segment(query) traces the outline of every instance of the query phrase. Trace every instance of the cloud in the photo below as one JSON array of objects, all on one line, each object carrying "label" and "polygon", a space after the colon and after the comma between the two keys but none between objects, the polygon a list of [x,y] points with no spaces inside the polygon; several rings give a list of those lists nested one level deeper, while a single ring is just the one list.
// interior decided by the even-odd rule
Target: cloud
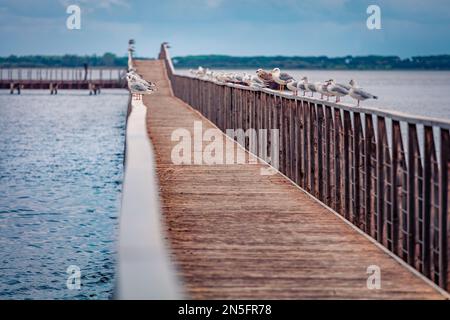
[{"label": "cloud", "polygon": [[98,9],[108,9],[108,10],[116,8],[116,7],[121,8],[130,8],[130,3],[125,0],[98,0],[94,1],[86,0],[59,0],[60,4],[64,7],[75,4],[80,6],[85,11],[92,12]]},{"label": "cloud", "polygon": [[206,0],[205,3],[207,7],[212,8],[216,8],[220,6],[222,4],[223,0]]}]

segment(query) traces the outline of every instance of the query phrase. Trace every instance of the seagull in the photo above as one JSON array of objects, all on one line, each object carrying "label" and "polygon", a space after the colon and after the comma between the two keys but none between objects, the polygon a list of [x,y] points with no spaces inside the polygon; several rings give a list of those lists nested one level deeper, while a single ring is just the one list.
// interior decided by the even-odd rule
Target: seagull
[{"label": "seagull", "polygon": [[140,82],[144,84],[144,85],[148,87],[155,86],[154,84],[150,82],[150,83],[145,80],[137,73],[133,71],[127,73],[127,80],[130,81]]},{"label": "seagull", "polygon": [[378,97],[371,94],[365,91],[357,85],[356,80],[355,82],[352,78],[349,83],[351,87],[349,91],[349,95],[353,98],[358,101],[357,106],[359,106],[360,105],[360,101],[363,101],[369,99],[378,99]]},{"label": "seagull", "polygon": [[279,89],[279,85],[274,81],[271,73],[262,69],[258,69],[256,72],[257,75],[259,79],[263,81],[265,84],[265,86],[271,89]]},{"label": "seagull", "polygon": [[337,83],[336,83],[334,79],[331,79],[327,81],[327,83],[326,90],[332,94],[334,96],[336,96],[336,102],[340,102],[340,98],[344,96],[348,95],[351,88],[350,86]]},{"label": "seagull", "polygon": [[280,69],[278,68],[274,68],[271,73],[274,81],[280,85],[281,85],[281,91],[284,91],[284,86],[286,86],[288,80],[295,80],[293,77],[286,73],[281,73]]},{"label": "seagull", "polygon": [[243,79],[246,84],[250,87],[260,89],[265,87],[265,82],[261,80],[258,76],[255,76],[250,74],[244,73],[244,77]]},{"label": "seagull", "polygon": [[305,82],[302,78],[302,80],[298,82],[297,88],[303,91],[303,96],[305,96],[307,90],[306,87]]},{"label": "seagull", "polygon": [[273,81],[273,78],[271,73],[266,71],[262,69],[258,69],[256,72],[257,75],[259,79],[265,82],[268,82]]},{"label": "seagull", "polygon": [[142,95],[147,95],[152,94],[155,90],[156,92],[156,86],[155,84],[150,82],[150,83],[141,78],[128,74],[127,73],[127,78],[129,90],[130,90],[133,96],[136,96],[136,100],[140,100],[142,99]]},{"label": "seagull", "polygon": [[315,82],[314,85],[316,89],[316,91],[320,93],[321,94],[321,98],[322,100],[325,95],[327,98],[328,101],[329,99],[329,98],[332,94],[327,89],[327,87],[328,83]]},{"label": "seagull", "polygon": [[298,94],[298,88],[299,82],[294,80],[295,79],[291,79],[287,81],[287,85],[286,85],[289,90],[293,92],[293,95],[297,96]]},{"label": "seagull", "polygon": [[203,67],[199,66],[197,70],[196,69],[195,73],[197,77],[201,77],[205,75],[207,71],[207,69],[206,71]]},{"label": "seagull", "polygon": [[311,83],[308,82],[308,78],[306,76],[302,78],[303,83],[305,88],[305,92],[311,92],[311,97],[315,96],[314,95],[314,92],[318,92],[317,91],[315,84]]}]

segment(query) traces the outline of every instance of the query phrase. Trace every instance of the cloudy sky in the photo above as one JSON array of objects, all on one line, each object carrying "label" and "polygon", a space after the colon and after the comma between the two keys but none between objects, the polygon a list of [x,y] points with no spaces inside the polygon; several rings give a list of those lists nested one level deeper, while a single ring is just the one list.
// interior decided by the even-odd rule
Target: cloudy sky
[{"label": "cloudy sky", "polygon": [[[47,54],[101,54],[108,52],[125,55],[128,38],[136,38],[138,56],[155,56],[162,41],[169,41],[172,45],[172,55],[203,54],[257,55],[326,55],[331,56],[376,54],[408,56],[450,53],[450,1],[445,0],[232,0],[44,0],[0,0],[0,55]],[[81,30],[67,30],[66,25],[66,7],[72,3],[81,7]],[[382,30],[369,30],[366,26],[367,8],[371,3],[381,7]]]}]

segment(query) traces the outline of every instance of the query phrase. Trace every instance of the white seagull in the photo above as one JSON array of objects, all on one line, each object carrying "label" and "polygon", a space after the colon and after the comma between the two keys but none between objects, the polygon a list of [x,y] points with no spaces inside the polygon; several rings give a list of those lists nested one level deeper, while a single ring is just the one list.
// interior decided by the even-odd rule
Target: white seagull
[{"label": "white seagull", "polygon": [[127,77],[128,87],[134,98],[135,96],[137,101],[142,99],[142,95],[149,95],[155,92],[156,90],[156,85],[141,78],[137,77],[133,75],[127,74]]},{"label": "white seagull", "polygon": [[298,94],[299,87],[299,82],[292,79],[287,81],[287,85],[286,85],[289,90],[293,92],[293,95],[297,96]]},{"label": "white seagull", "polygon": [[334,96],[336,96],[336,102],[340,102],[340,98],[344,96],[348,95],[351,88],[350,86],[337,83],[336,83],[334,79],[331,79],[326,82],[328,83],[326,87],[327,91],[331,93]]},{"label": "white seagull", "polygon": [[282,73],[279,68],[274,68],[271,73],[274,81],[280,85],[281,87],[280,91],[284,91],[284,86],[286,86],[288,81],[291,80],[295,80],[293,77],[286,73]]},{"label": "white seagull", "polygon": [[357,106],[359,106],[360,105],[360,101],[363,101],[369,99],[378,99],[378,97],[369,93],[365,91],[357,85],[356,80],[355,82],[352,78],[349,83],[351,87],[349,91],[349,95],[353,98],[358,101]]},{"label": "white seagull", "polygon": [[328,84],[327,82],[323,83],[319,82],[315,82],[314,85],[316,89],[317,92],[321,94],[321,98],[322,100],[325,95],[327,98],[327,102],[329,99],[329,97],[333,95],[332,93],[327,90],[327,86]]},{"label": "white seagull", "polygon": [[311,97],[315,96],[314,95],[314,92],[318,92],[317,91],[315,84],[311,83],[308,82],[308,78],[306,76],[302,78],[303,84],[305,88],[304,92],[311,92]]}]

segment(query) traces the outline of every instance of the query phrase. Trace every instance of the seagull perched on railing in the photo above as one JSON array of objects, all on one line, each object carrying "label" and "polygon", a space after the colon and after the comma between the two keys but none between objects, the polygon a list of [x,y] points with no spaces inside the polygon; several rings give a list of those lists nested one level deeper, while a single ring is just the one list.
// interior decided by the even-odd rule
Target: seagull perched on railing
[{"label": "seagull perched on railing", "polygon": [[293,95],[297,96],[298,94],[299,86],[298,88],[299,82],[292,79],[287,81],[287,85],[286,85],[289,90],[293,92]]},{"label": "seagull perched on railing", "polygon": [[129,89],[131,92],[133,97],[136,97],[136,100],[140,100],[142,99],[142,95],[148,95],[154,93],[156,90],[156,86],[153,82],[148,82],[140,77],[139,75],[128,73],[127,76],[127,81]]},{"label": "seagull perched on railing", "polygon": [[360,105],[360,101],[363,101],[369,99],[378,99],[378,97],[369,93],[365,91],[357,85],[356,80],[355,82],[352,78],[349,83],[351,87],[349,91],[349,95],[353,98],[358,101],[357,106],[359,106]]},{"label": "seagull perched on railing", "polygon": [[266,86],[265,82],[261,80],[258,76],[251,75],[246,73],[244,73],[244,81],[248,86],[256,88],[263,88]]},{"label": "seagull perched on railing", "polygon": [[313,97],[315,92],[317,92],[317,90],[315,84],[311,83],[309,83],[308,79],[306,76],[302,78],[303,83],[305,90],[303,91],[307,92],[311,92],[311,97]]},{"label": "seagull perched on railing", "polygon": [[329,99],[329,97],[333,95],[332,93],[327,90],[327,86],[328,84],[327,82],[323,83],[319,82],[315,82],[314,85],[316,89],[317,92],[321,94],[321,99],[323,99],[325,95],[327,98],[327,102]]},{"label": "seagull perched on railing", "polygon": [[336,83],[334,79],[331,79],[327,81],[327,85],[326,87],[327,91],[331,93],[332,95],[336,97],[336,102],[340,102],[340,98],[349,94],[351,87],[347,85]]},{"label": "seagull perched on railing", "polygon": [[282,73],[280,69],[278,68],[274,68],[271,73],[274,81],[280,85],[281,86],[280,90],[284,92],[284,88],[287,84],[288,80],[295,80],[293,77],[286,73]]}]

